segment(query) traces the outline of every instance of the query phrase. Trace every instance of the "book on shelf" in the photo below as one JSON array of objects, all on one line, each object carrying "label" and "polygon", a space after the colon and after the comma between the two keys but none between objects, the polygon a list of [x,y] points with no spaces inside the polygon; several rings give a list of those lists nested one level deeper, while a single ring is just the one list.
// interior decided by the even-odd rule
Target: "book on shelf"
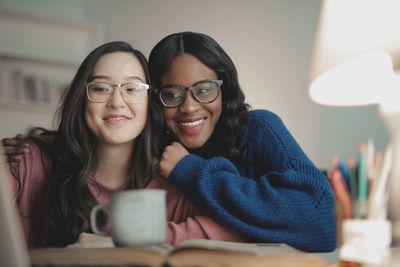
[{"label": "book on shelf", "polygon": [[327,263],[321,258],[315,255],[298,250],[285,244],[277,243],[241,243],[199,239],[193,239],[184,241],[175,247],[167,246],[125,247],[102,247],[92,248],[88,247],[74,248],[42,248],[30,250],[30,255],[32,266],[87,266],[119,266],[124,265],[161,267],[162,266],[180,267],[191,266],[301,266],[307,267],[320,266],[327,266]]}]

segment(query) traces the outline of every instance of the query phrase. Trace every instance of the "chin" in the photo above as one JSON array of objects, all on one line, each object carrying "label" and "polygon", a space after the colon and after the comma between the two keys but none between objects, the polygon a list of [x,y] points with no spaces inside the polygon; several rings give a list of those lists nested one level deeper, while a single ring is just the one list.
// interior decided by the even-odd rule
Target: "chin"
[{"label": "chin", "polygon": [[118,136],[120,137],[111,137],[106,139],[105,142],[112,145],[119,145],[128,143],[133,141],[135,139],[124,137]]}]

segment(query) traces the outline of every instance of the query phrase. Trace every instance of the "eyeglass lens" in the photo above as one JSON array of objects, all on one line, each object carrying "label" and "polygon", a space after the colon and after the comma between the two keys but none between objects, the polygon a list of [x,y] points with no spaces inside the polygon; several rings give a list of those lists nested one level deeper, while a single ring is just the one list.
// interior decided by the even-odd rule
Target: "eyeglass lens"
[{"label": "eyeglass lens", "polygon": [[176,107],[180,105],[185,101],[186,95],[186,91],[187,89],[191,90],[193,95],[196,100],[202,103],[209,103],[214,101],[218,97],[219,91],[219,83],[212,81],[206,81],[204,82],[200,82],[196,84],[192,87],[187,87],[187,88],[176,86],[170,86],[162,88],[160,92],[160,98],[164,105],[168,107]]},{"label": "eyeglass lens", "polygon": [[106,83],[98,82],[96,83],[89,83],[87,87],[87,91],[88,95],[90,101],[99,103],[106,102],[110,99],[116,86],[120,87],[120,91],[123,98],[125,102],[130,103],[140,103],[146,100],[148,85],[143,83],[127,83],[119,86],[117,85],[113,85]]}]

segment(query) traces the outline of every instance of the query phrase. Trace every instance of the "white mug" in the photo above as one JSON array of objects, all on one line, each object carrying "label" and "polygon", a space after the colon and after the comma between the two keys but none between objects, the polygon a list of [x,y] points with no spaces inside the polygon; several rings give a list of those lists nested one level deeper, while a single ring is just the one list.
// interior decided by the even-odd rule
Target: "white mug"
[{"label": "white mug", "polygon": [[[111,193],[109,204],[99,204],[93,207],[90,216],[90,222],[92,229],[95,234],[102,235],[111,236],[115,245],[120,246],[160,245],[164,243],[166,236],[166,191],[161,189],[140,189],[138,190],[130,190]],[[111,232],[106,232],[100,231],[97,226],[96,217],[98,211],[105,208],[110,211],[111,225]]]}]

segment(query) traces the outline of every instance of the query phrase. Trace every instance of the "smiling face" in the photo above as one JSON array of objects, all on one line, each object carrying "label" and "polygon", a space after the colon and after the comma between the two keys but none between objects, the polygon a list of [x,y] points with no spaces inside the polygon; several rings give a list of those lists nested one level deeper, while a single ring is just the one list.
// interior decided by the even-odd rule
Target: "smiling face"
[{"label": "smiling face", "polygon": [[[147,118],[147,112],[148,104],[146,95],[143,102],[134,104],[127,104],[122,97],[119,87],[115,86],[113,93],[109,100],[103,103],[96,103],[88,101],[85,108],[85,118],[89,128],[96,138],[98,144],[125,144],[129,142],[133,143],[134,139],[141,133],[145,126]],[[124,52],[113,52],[100,57],[94,68],[91,81],[100,82],[106,82],[112,84],[121,84],[129,82],[141,82],[146,83],[146,76],[140,62],[134,55]]]},{"label": "smiling face", "polygon": [[[220,93],[215,101],[206,104],[196,101],[190,92],[186,92],[186,98],[184,102],[181,106],[174,108],[169,108],[163,107],[164,122],[172,134],[187,148],[193,149],[202,147],[208,140],[211,136],[220,117],[222,109],[222,99]],[[196,57],[190,54],[184,53],[173,59],[164,73],[161,78],[161,86],[172,85],[187,87],[191,86],[200,81],[209,80],[218,80],[217,74],[211,69],[205,65]]]}]

